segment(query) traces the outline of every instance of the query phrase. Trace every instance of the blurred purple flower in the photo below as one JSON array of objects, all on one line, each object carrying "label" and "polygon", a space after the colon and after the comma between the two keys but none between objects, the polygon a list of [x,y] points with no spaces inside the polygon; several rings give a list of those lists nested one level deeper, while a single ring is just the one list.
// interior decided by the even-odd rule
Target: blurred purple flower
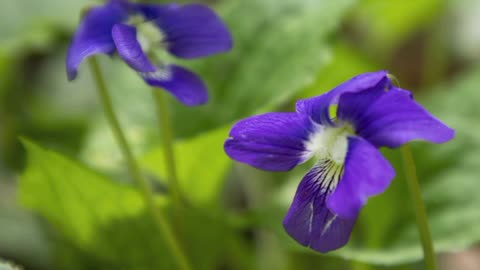
[{"label": "blurred purple flower", "polygon": [[141,76],[147,84],[156,87],[161,87],[167,90],[183,103],[190,106],[205,104],[208,100],[208,94],[206,86],[196,74],[180,66],[160,62],[152,56],[159,49],[163,49],[177,57],[187,59],[197,58],[228,51],[232,48],[232,37],[227,27],[217,15],[207,6],[199,4],[141,4],[131,3],[125,0],[111,0],[104,5],[92,8],[83,19],[75,34],[67,55],[67,72],[69,80],[76,79],[78,66],[88,57],[100,53],[112,55],[117,52],[123,60]]},{"label": "blurred purple flower", "polygon": [[[329,92],[317,97],[298,101],[295,112],[268,113],[251,117],[238,122],[231,130],[230,137],[225,143],[225,149],[228,155],[238,161],[246,163],[260,169],[275,171],[288,171],[315,156],[319,159],[315,166],[305,175],[298,188],[294,199],[284,221],[285,230],[298,242],[320,252],[326,252],[340,248],[347,243],[359,213],[370,197],[384,192],[390,184],[395,175],[395,171],[377,148],[384,146],[395,148],[415,139],[426,140],[435,143],[441,143],[451,140],[454,136],[454,131],[432,115],[413,99],[411,92],[394,86],[385,71],[361,74],[338,86]],[[336,117],[332,117],[330,112],[334,104],[338,104]]]}]

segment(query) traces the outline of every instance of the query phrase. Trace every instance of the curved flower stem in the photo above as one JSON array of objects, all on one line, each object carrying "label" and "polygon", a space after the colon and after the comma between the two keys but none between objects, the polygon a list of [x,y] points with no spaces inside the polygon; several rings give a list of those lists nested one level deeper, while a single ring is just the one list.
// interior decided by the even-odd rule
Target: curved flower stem
[{"label": "curved flower stem", "polygon": [[356,261],[350,261],[350,266],[352,270],[371,270],[375,268],[372,265]]},{"label": "curved flower stem", "polygon": [[166,166],[167,174],[167,179],[169,186],[169,190],[171,194],[175,210],[176,216],[181,216],[182,208],[182,204],[180,187],[178,181],[175,161],[173,133],[173,129],[170,122],[170,116],[169,112],[168,103],[166,99],[166,93],[159,89],[152,88],[152,92],[155,100],[157,115],[162,136],[163,149]]},{"label": "curved flower stem", "polygon": [[424,254],[425,268],[427,270],[437,270],[434,248],[429,227],[428,219],[425,205],[423,201],[417,176],[412,151],[409,145],[405,145],[402,149],[402,155],[407,184],[414,204],[417,224]]},{"label": "curved flower stem", "polygon": [[89,61],[90,68],[96,84],[105,115],[111,127],[112,131],[126,161],[130,172],[133,178],[136,182],[143,196],[146,205],[158,229],[164,238],[179,268],[183,270],[190,270],[191,268],[184,253],[181,249],[166,219],[155,205],[155,201],[153,192],[148,182],[143,175],[138,164],[137,163],[129,146],[113,108],[113,105],[99,66],[95,58],[91,57]]}]

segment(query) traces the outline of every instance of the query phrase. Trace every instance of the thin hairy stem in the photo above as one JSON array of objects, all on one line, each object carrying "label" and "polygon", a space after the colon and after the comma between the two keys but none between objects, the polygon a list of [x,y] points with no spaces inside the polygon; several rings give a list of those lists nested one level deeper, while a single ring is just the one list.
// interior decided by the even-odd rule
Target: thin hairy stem
[{"label": "thin hairy stem", "polygon": [[94,78],[107,121],[109,122],[112,132],[119,146],[127,164],[128,168],[140,191],[144,199],[144,201],[153,219],[158,230],[162,235],[166,242],[179,268],[183,270],[190,270],[191,268],[186,256],[178,243],[176,238],[171,229],[167,220],[160,210],[156,206],[153,191],[147,180],[142,173],[140,168],[134,157],[130,147],[122,130],[117,117],[114,111],[112,101],[108,91],[98,63],[93,56],[89,61],[91,71]]}]

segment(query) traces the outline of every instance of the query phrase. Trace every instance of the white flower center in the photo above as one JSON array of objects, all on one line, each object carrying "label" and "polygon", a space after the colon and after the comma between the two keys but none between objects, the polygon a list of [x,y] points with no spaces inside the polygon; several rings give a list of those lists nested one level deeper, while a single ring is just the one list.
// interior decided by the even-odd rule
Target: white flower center
[{"label": "white flower center", "polygon": [[141,76],[147,79],[151,79],[165,81],[171,80],[173,76],[173,73],[171,69],[167,66],[159,66],[157,71],[153,72],[138,72],[140,76]]},{"label": "white flower center", "polygon": [[337,127],[318,126],[317,131],[311,135],[309,139],[305,144],[306,148],[310,155],[314,155],[321,159],[326,159],[330,160],[334,162],[338,165],[343,165],[347,153],[348,147],[348,141],[347,137],[353,134],[353,129],[349,124],[345,124]]},{"label": "white flower center", "polygon": [[145,52],[149,52],[155,45],[159,47],[162,43],[165,37],[164,33],[160,29],[155,23],[151,21],[147,21],[143,16],[137,15],[131,17],[129,21],[129,25],[134,25],[137,29],[137,38],[142,48]]},{"label": "white flower center", "polygon": [[141,45],[143,50],[147,52],[156,45],[159,46],[162,42],[164,38],[164,34],[160,30],[153,22],[146,22],[139,24],[137,27],[137,38]]}]

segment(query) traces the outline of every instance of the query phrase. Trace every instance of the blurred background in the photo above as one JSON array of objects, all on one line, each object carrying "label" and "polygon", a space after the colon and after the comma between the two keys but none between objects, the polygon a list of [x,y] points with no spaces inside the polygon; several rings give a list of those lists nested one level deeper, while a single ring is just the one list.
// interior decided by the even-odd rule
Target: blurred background
[{"label": "blurred background", "polygon": [[[170,97],[176,137],[177,163],[182,190],[189,202],[181,239],[197,269],[402,269],[423,269],[422,254],[411,203],[405,185],[399,151],[384,150],[399,175],[387,192],[370,200],[359,219],[350,243],[340,250],[324,255],[311,252],[291,240],[282,229],[282,221],[299,182],[311,164],[303,165],[290,173],[263,172],[233,162],[223,153],[223,144],[234,121],[261,112],[294,110],[295,100],[318,95],[359,73],[387,69],[398,78],[402,87],[413,91],[418,101],[457,131],[455,140],[443,146],[419,142],[412,143],[441,270],[480,270],[480,108],[480,0],[212,0],[207,1],[227,22],[236,40],[232,53],[186,63],[205,79],[210,89],[211,103],[199,108],[186,108]],[[0,11],[0,269],[10,269],[1,262],[6,261],[27,269],[175,269],[169,254],[144,211],[144,206],[129,177],[101,110],[87,65],[81,66],[78,80],[68,83],[65,70],[65,54],[82,10],[101,1],[75,0],[2,0]],[[168,211],[161,142],[150,90],[135,73],[116,57],[100,56],[100,62],[124,128],[139,160],[159,194],[159,203]]]}]

